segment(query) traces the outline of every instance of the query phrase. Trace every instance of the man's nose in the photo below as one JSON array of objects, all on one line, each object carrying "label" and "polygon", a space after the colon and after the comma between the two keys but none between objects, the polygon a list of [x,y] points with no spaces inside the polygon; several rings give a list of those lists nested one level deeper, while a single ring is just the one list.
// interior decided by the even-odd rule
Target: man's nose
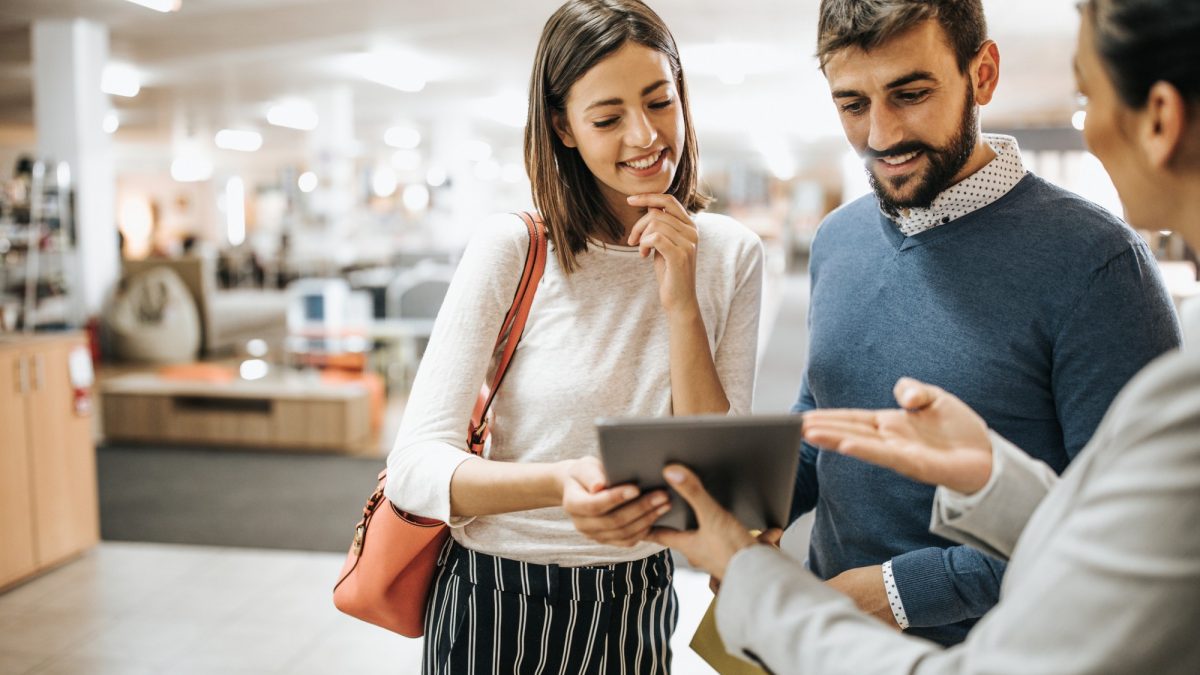
[{"label": "man's nose", "polygon": [[872,106],[870,113],[870,127],[867,141],[870,148],[877,151],[885,150],[894,146],[901,142],[904,136],[902,127],[897,116],[884,106]]}]

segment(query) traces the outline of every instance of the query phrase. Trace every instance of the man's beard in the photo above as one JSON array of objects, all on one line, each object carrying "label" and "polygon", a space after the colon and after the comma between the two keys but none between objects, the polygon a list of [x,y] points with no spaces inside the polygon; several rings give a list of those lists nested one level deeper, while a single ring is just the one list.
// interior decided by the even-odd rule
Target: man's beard
[{"label": "man's beard", "polygon": [[[881,181],[868,166],[867,171],[870,183],[883,210],[894,217],[901,209],[916,208],[928,208],[937,196],[951,186],[954,179],[966,164],[974,150],[977,132],[977,108],[974,103],[973,87],[969,81],[959,133],[944,147],[938,149],[919,141],[908,142],[880,151],[868,148],[864,154],[869,163],[874,159],[889,156],[897,156],[920,151],[929,161],[929,167],[922,178],[919,174],[909,174],[894,180],[885,179]],[[910,197],[902,199],[896,197],[889,191],[904,187],[908,183],[915,180],[920,181]]]}]

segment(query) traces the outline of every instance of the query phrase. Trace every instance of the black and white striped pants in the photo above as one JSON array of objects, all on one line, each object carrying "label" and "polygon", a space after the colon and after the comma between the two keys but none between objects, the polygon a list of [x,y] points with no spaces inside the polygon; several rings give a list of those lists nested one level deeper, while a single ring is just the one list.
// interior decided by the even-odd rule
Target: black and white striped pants
[{"label": "black and white striped pants", "polygon": [[669,640],[678,620],[678,605],[672,584],[673,564],[667,550],[638,561],[607,565],[573,568],[532,564],[470,551],[450,539],[443,550],[427,610],[423,670],[424,675],[477,674],[501,675],[516,674],[574,675],[586,673],[634,675],[670,673],[671,658]]}]

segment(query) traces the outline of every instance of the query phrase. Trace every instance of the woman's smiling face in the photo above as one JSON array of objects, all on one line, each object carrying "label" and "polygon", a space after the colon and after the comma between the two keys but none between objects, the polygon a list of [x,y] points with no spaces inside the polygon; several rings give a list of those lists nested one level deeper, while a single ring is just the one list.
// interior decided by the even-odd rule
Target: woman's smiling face
[{"label": "woman's smiling face", "polygon": [[684,116],[670,62],[665,53],[628,41],[621,48],[596,64],[570,87],[564,113],[555,117],[555,130],[564,144],[577,150],[615,213],[628,212],[627,195],[667,192],[673,182],[685,138]]}]

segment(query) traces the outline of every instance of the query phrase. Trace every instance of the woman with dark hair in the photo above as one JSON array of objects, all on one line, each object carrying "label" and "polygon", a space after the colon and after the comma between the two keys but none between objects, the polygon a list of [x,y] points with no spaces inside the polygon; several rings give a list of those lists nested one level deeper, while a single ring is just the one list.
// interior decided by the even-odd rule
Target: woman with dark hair
[{"label": "woman with dark hair", "polygon": [[[816,410],[805,415],[805,438],[814,445],[892,469],[937,487],[930,530],[1009,561],[999,603],[958,646],[947,649],[887,629],[776,550],[758,544],[704,490],[694,475],[678,465],[666,468],[666,479],[697,509],[698,531],[652,533],[651,540],[683,550],[691,560],[724,580],[717,608],[718,627],[729,651],[760,660],[777,672],[871,674],[893,673],[1200,674],[1200,355],[1186,349],[1166,354],[1147,366],[1120,392],[1091,441],[1061,477],[989,429],[978,415],[949,392],[911,379],[900,379],[894,391],[900,410]],[[1090,0],[1084,4],[1075,67],[1080,92],[1088,98],[1085,139],[1113,179],[1132,225],[1173,230],[1200,247],[1200,9],[1196,0]],[[1185,328],[1193,336],[1200,335],[1195,316]]]},{"label": "woman with dark hair", "polygon": [[700,214],[710,200],[698,187],[697,147],[676,43],[659,17],[639,0],[571,0],[546,23],[535,56],[525,137],[525,164],[552,250],[515,358],[492,407],[491,444],[487,459],[470,456],[462,439],[480,383],[493,366],[493,343],[524,267],[528,236],[521,219],[507,214],[485,223],[470,243],[456,272],[417,376],[389,463],[387,497],[401,509],[448,522],[452,530],[426,611],[425,673],[505,672],[602,673],[666,673],[671,664],[670,638],[677,616],[670,555],[660,546],[642,541],[668,501],[662,490],[641,495],[631,486],[609,488],[597,457],[595,417],[749,413],[753,386],[762,270],[762,246],[754,234],[730,218]]}]

